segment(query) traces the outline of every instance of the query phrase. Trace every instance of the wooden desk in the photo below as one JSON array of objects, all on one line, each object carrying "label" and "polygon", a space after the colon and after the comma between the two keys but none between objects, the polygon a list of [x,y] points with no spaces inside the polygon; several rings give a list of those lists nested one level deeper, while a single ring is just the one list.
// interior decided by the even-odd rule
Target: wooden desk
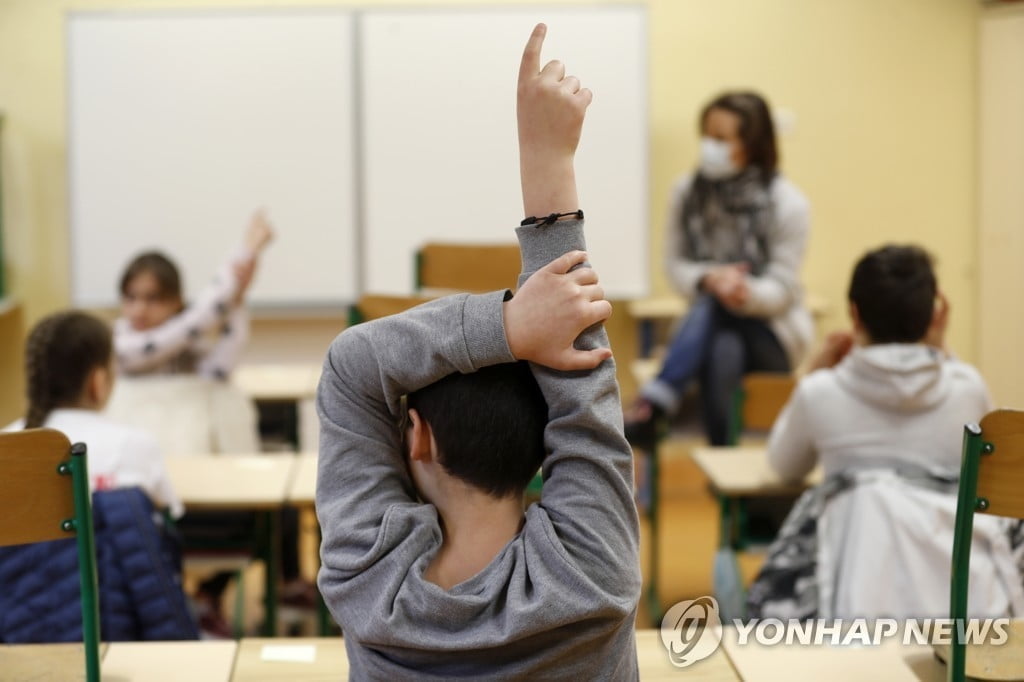
[{"label": "wooden desk", "polygon": [[238,644],[234,641],[178,641],[174,642],[111,642],[101,664],[101,673],[104,682],[177,682],[184,680],[191,682],[229,682]]},{"label": "wooden desk", "polygon": [[296,456],[294,471],[287,495],[287,501],[291,504],[297,506],[313,506],[315,502],[318,457],[318,453],[301,453]]},{"label": "wooden desk", "polygon": [[315,397],[322,369],[321,364],[255,364],[239,366],[232,374],[232,382],[257,403],[292,403],[294,407],[294,422],[288,427],[298,449],[317,449],[319,425],[315,409]]},{"label": "wooden desk", "polygon": [[[688,306],[686,299],[676,294],[663,294],[641,299],[635,299],[628,302],[627,309],[630,315],[638,320],[653,319],[668,319],[672,320],[681,318],[687,310]],[[821,318],[829,312],[830,308],[828,301],[824,297],[810,293],[805,295],[805,303],[814,318]]]},{"label": "wooden desk", "polygon": [[676,667],[670,662],[667,651],[661,639],[660,631],[656,629],[643,629],[636,632],[639,673],[641,681],[671,682],[681,680],[707,682],[737,682],[741,679],[735,672],[722,646],[709,657],[684,668]]},{"label": "wooden desk", "polygon": [[285,503],[296,459],[295,454],[221,455],[178,455],[167,457],[166,463],[169,476],[175,489],[187,508],[209,510],[245,510],[278,509]]},{"label": "wooden desk", "polygon": [[[85,679],[85,661],[84,646],[80,643],[54,643],[44,644],[0,645],[0,682],[77,682]],[[102,663],[108,644],[100,643],[100,659]]]},{"label": "wooden desk", "polygon": [[[345,679],[348,673],[347,656],[342,638],[317,638],[313,639],[243,639],[239,648],[232,682],[268,682],[287,679],[292,682],[324,682]],[[684,670],[674,667],[670,662],[657,630],[637,630],[637,652],[641,680],[677,680],[684,675],[685,679],[706,682],[738,682],[738,678],[722,648],[710,657]],[[281,644],[315,648],[314,662],[287,662],[262,660],[263,646]]]},{"label": "wooden desk", "polygon": [[232,374],[232,381],[256,402],[271,403],[275,402],[292,403],[294,407],[294,421],[290,429],[298,449],[313,449],[317,447],[319,425],[315,409],[315,397],[322,369],[320,363],[296,364],[258,364],[241,366]]},{"label": "wooden desk", "polygon": [[738,634],[735,628],[726,627],[722,645],[740,677],[746,680],[765,680],[784,679],[788,682],[821,682],[861,682],[865,680],[884,680],[888,682],[945,682],[945,666],[936,661],[929,646],[912,644],[905,647],[895,636],[878,646],[783,645],[763,646],[754,641],[753,632],[747,642],[742,646],[737,643]]},{"label": "wooden desk", "polygon": [[[717,577],[727,567],[735,576],[734,582],[741,583],[736,553],[748,546],[746,502],[749,498],[797,494],[820,481],[821,475],[819,467],[805,481],[789,482],[782,480],[771,468],[768,462],[766,450],[762,447],[703,447],[693,449],[691,456],[709,479],[711,488],[719,500],[721,524],[719,551],[716,555],[714,572]],[[744,609],[741,605],[730,608],[724,617],[742,617]],[[716,576],[716,595],[723,604],[732,603],[728,596],[719,591]]]},{"label": "wooden desk", "polygon": [[279,365],[271,364],[261,365],[242,365],[232,373],[232,382],[255,400],[271,400],[294,401],[315,397],[321,371],[321,365],[303,364],[285,364]]},{"label": "wooden desk", "polygon": [[264,625],[264,633],[270,635],[276,633],[277,613],[277,586],[280,551],[279,513],[286,501],[296,459],[292,454],[247,455],[185,455],[168,457],[166,461],[168,473],[174,487],[188,510],[234,510],[255,511],[260,513],[259,536],[260,553],[266,564],[265,577],[265,599],[266,621]]},{"label": "wooden desk", "polygon": [[749,498],[799,494],[809,487],[820,483],[822,475],[819,466],[804,480],[796,482],[783,480],[770,468],[765,447],[698,447],[690,455],[709,479],[711,488],[720,500],[722,512],[722,523],[721,546],[742,549],[747,543],[745,524],[745,500]]},{"label": "wooden desk", "polygon": [[[285,679],[291,682],[334,682],[347,679],[349,670],[344,642],[340,637],[330,638],[305,638],[271,639],[247,638],[240,641],[232,682],[278,682]],[[277,647],[277,652],[285,655],[289,653],[300,654],[307,653],[312,646],[314,659],[308,662],[302,661],[264,660],[263,653],[274,653],[269,647]]]},{"label": "wooden desk", "polygon": [[[629,301],[627,307],[629,314],[640,323],[640,355],[645,358],[649,356],[654,347],[654,327],[656,322],[669,322],[681,319],[688,309],[688,300],[677,294],[668,293]],[[829,313],[831,307],[827,299],[821,296],[807,293],[805,297],[805,304],[816,322]],[[639,371],[649,373],[646,368],[641,366]]]},{"label": "wooden desk", "polygon": [[[973,643],[966,646],[965,674],[968,679],[1017,680],[1024,680],[1024,618],[1015,618],[1010,623],[1007,641],[1001,645],[994,645],[990,643]],[[944,662],[949,660],[950,644],[934,644],[932,650]],[[944,663],[940,666],[945,670]]]},{"label": "wooden desk", "polygon": [[782,480],[771,468],[768,461],[766,449],[761,447],[700,447],[694,449],[691,455],[700,468],[708,477],[715,492],[728,497],[748,497],[767,496],[799,493],[809,487],[820,483],[822,475],[820,467],[816,468],[804,481],[795,482]]}]

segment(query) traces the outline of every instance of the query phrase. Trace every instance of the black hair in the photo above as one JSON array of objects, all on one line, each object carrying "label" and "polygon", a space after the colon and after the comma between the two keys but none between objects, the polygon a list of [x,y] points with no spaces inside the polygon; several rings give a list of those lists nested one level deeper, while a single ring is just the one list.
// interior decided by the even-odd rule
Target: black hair
[{"label": "black hair", "polygon": [[867,253],[859,260],[854,269],[848,293],[849,300],[856,305],[859,316],[873,343],[916,343],[923,339],[932,321],[937,284],[930,255],[922,248],[911,245],[888,245]]},{"label": "black hair", "polygon": [[120,292],[122,296],[126,296],[131,281],[136,277],[146,272],[151,273],[157,281],[161,296],[166,299],[182,299],[181,277],[177,267],[169,258],[162,253],[155,251],[149,251],[137,255],[128,265],[122,275],[120,282]]},{"label": "black hair", "polygon": [[769,184],[776,175],[779,157],[773,121],[768,103],[761,95],[750,91],[725,92],[712,100],[703,108],[699,121],[700,133],[702,133],[709,113],[714,109],[721,109],[735,114],[740,118],[739,136],[743,144],[749,164],[760,170],[762,182]]},{"label": "black hair", "polygon": [[25,353],[25,365],[28,405],[24,428],[42,427],[53,408],[74,404],[81,396],[90,373],[97,367],[109,367],[112,354],[112,340],[110,328],[101,320],[80,311],[68,311],[48,316],[35,325],[28,336]]},{"label": "black hair", "polygon": [[438,461],[448,473],[497,498],[522,494],[542,463],[545,453],[543,435],[547,420],[547,404],[527,363],[517,362],[490,366],[469,374],[452,374],[408,396],[408,408],[415,409],[430,426],[439,451]]}]

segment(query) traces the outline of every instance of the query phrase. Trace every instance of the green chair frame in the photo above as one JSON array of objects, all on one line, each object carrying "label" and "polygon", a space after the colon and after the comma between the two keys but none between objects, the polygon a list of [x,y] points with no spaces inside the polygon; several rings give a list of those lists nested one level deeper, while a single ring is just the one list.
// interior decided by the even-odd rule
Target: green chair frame
[{"label": "green chair frame", "polygon": [[986,513],[1024,519],[1024,411],[1000,409],[989,413],[977,424],[965,424],[951,569],[950,614],[954,627],[947,664],[947,681],[952,682],[964,682],[966,671],[966,645],[955,634],[965,628],[968,617],[969,566],[975,513]]}]

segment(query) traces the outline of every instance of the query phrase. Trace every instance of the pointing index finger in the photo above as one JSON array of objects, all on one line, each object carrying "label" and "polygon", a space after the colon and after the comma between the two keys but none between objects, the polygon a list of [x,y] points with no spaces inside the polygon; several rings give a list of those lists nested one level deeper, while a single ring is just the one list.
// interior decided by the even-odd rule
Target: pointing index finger
[{"label": "pointing index finger", "polygon": [[540,69],[540,58],[541,50],[546,32],[546,24],[540,23],[534,29],[527,43],[522,56],[519,78],[520,82],[537,74]]}]

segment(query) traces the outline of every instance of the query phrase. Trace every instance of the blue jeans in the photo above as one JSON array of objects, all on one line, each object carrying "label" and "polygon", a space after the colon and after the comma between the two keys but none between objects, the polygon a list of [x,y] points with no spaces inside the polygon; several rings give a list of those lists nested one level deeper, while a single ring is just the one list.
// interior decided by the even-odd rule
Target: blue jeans
[{"label": "blue jeans", "polygon": [[730,419],[734,397],[741,384],[743,374],[755,371],[786,372],[791,368],[785,351],[767,323],[761,319],[738,316],[727,309],[711,296],[703,295],[694,301],[672,341],[662,368],[656,379],[642,389],[643,396],[669,413],[675,412],[681,397],[692,380],[699,380],[703,409],[704,427],[711,445],[725,445],[728,440]]}]

